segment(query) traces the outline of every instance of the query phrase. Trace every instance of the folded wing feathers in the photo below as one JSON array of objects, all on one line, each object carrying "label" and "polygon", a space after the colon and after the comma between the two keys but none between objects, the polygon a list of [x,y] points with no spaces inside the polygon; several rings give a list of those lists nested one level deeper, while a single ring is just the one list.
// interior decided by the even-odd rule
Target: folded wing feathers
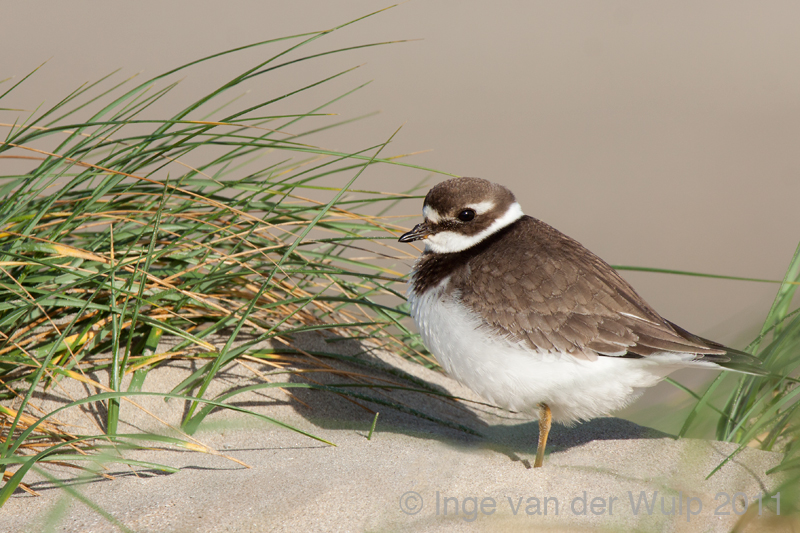
[{"label": "folded wing feathers", "polygon": [[663,351],[693,354],[695,359],[717,363],[734,369],[762,373],[755,365],[761,364],[757,358],[694,335],[664,319],[647,304],[613,268],[573,240],[547,225],[525,216],[516,229],[520,234],[534,230],[538,248],[521,250],[515,247],[510,240],[503,252],[510,256],[517,256],[518,260],[505,262],[475,262],[470,271],[475,283],[460,295],[463,303],[483,313],[486,327],[512,342],[526,344],[534,349],[569,353],[580,359],[595,360],[599,356],[647,357]]},{"label": "folded wing feathers", "polygon": [[[510,340],[527,344],[535,349],[568,353],[580,359],[594,360],[599,356],[623,356],[646,357],[665,351],[694,354],[696,359],[712,362],[751,365],[758,364],[758,358],[728,348],[692,334],[661,317],[637,296],[621,278],[613,286],[600,277],[589,279],[579,271],[569,272],[578,279],[567,279],[562,271],[548,264],[555,277],[541,280],[536,284],[516,293],[509,290],[510,284],[501,289],[506,300],[511,301],[523,312],[509,313],[509,308],[489,308],[487,319],[493,328]],[[619,276],[612,270],[612,277]]]}]

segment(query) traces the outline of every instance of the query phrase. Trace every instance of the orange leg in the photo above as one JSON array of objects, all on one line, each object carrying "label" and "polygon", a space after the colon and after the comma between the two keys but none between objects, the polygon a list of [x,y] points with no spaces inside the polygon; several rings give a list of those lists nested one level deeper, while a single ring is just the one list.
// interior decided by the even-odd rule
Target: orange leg
[{"label": "orange leg", "polygon": [[542,403],[539,406],[539,429],[538,448],[533,468],[542,467],[544,458],[546,445],[551,425],[552,416],[550,408],[546,404]]}]

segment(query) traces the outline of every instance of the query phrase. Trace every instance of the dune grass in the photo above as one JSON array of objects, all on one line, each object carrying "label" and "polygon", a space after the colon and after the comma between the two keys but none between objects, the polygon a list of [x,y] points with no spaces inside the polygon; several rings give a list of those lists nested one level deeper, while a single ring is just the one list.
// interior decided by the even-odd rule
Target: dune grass
[{"label": "dune grass", "polygon": [[[619,270],[647,271],[656,273],[695,276],[746,282],[775,283],[778,287],[777,294],[757,337],[743,350],[759,357],[770,376],[758,376],[732,372],[720,372],[701,393],[694,391],[672,379],[666,379],[695,400],[678,433],[679,437],[693,436],[699,433],[707,437],[706,427],[715,427],[714,438],[721,441],[732,442],[741,445],[734,452],[707,474],[709,478],[746,447],[754,447],[769,451],[778,451],[784,454],[781,464],[767,473],[783,476],[776,488],[765,496],[764,503],[777,512],[776,501],[771,498],[780,492],[781,516],[796,516],[800,511],[800,400],[800,388],[797,383],[800,376],[800,310],[791,304],[800,283],[800,246],[799,244],[781,281],[664,269],[623,266],[614,266]],[[754,518],[753,508],[740,519],[740,528]]]},{"label": "dune grass", "polygon": [[[364,190],[353,184],[375,165],[406,165],[419,182],[420,170],[386,154],[389,138],[354,153],[342,153],[315,146],[303,137],[345,123],[329,114],[327,108],[363,85],[297,114],[269,114],[271,105],[347,74],[342,72],[260,103],[232,111],[241,85],[256,77],[279,76],[288,65],[351,49],[300,54],[313,42],[358,21],[328,30],[267,41],[206,57],[136,85],[134,78],[115,84],[112,76],[78,88],[55,106],[23,116],[5,109],[14,120],[0,121],[6,133],[0,147],[0,161],[31,163],[24,172],[0,175],[0,392],[3,433],[0,456],[6,482],[0,492],[1,506],[18,487],[29,490],[21,480],[38,463],[114,462],[169,471],[171,467],[128,460],[117,452],[151,441],[216,454],[190,436],[215,406],[243,411],[321,441],[327,441],[284,423],[228,403],[245,388],[215,399],[206,394],[211,381],[228,366],[245,358],[291,372],[299,364],[330,371],[323,359],[339,357],[333,352],[310,354],[294,347],[293,336],[323,329],[432,364],[403,323],[404,310],[378,303],[381,297],[395,297],[402,273],[392,268],[398,257],[412,257],[394,246],[401,228],[382,214],[397,202],[419,196]],[[150,434],[132,436],[118,432],[121,401],[135,405],[148,372],[161,365],[180,360],[196,360],[200,368],[163,397],[189,401],[178,437]],[[176,73],[255,47],[265,48],[267,58],[164,120],[149,117],[147,109],[170,94]],[[103,432],[74,436],[58,423],[59,411],[99,402],[106,406]],[[306,383],[263,383],[260,387],[310,387],[403,410],[403,406],[371,393],[369,380],[354,376],[345,388],[319,385],[309,374],[298,374]],[[37,410],[34,393],[56,387],[65,378],[87,384],[95,393],[51,412]],[[29,76],[0,93],[0,106],[30,82]],[[398,376],[393,385],[425,391],[427,386]],[[159,342],[168,335],[180,339],[168,352],[158,353]],[[109,375],[107,384],[92,378],[98,372]],[[215,336],[226,339],[222,344],[208,341]],[[350,364],[369,365],[351,357]]]},{"label": "dune grass", "polygon": [[[717,420],[715,439],[740,444],[739,448],[709,473],[709,478],[745,447],[749,446],[771,451],[781,451],[784,455],[781,464],[767,473],[783,476],[777,488],[768,497],[781,493],[781,515],[796,515],[800,510],[800,390],[797,379],[800,375],[800,309],[792,310],[792,301],[800,283],[800,245],[798,245],[758,336],[744,350],[759,357],[770,376],[758,376],[728,372],[719,373],[702,394],[691,393],[698,399],[685,421],[679,435],[684,437],[698,420],[710,421]],[[752,513],[747,513],[742,522],[752,518]],[[774,501],[769,501],[774,512],[777,508]]]}]

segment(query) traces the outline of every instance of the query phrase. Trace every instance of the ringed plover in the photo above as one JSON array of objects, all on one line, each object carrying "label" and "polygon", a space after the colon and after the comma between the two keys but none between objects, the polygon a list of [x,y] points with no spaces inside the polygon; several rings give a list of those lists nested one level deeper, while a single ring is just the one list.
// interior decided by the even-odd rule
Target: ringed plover
[{"label": "ringed plover", "polygon": [[623,407],[637,396],[635,389],[653,386],[670,373],[684,367],[724,368],[762,375],[757,358],[694,335],[658,315],[610,265],[569,237],[545,223],[525,214],[508,188],[479,178],[454,178],[432,187],[423,203],[424,221],[400,237],[400,243],[424,239],[425,249],[413,267],[408,292],[411,313],[424,342],[448,374],[494,404],[512,411],[538,413],[540,432],[534,467],[542,466],[551,420],[569,423],[606,415]]}]

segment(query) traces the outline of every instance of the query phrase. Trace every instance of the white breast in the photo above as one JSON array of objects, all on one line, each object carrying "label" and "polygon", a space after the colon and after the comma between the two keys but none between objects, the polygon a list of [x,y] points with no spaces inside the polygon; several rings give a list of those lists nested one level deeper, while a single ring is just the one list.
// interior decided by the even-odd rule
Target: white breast
[{"label": "white breast", "polygon": [[554,420],[567,423],[603,416],[626,405],[638,395],[636,388],[652,386],[669,373],[687,364],[686,358],[676,354],[655,355],[643,359],[608,357],[598,357],[596,361],[587,361],[561,352],[540,352],[502,338],[487,330],[487,325],[475,314],[458,301],[458,295],[446,294],[444,290],[449,280],[445,279],[438,287],[418,296],[410,288],[408,296],[412,316],[426,345],[447,373],[492,403],[510,410],[535,414],[539,403],[546,403],[551,409]]}]

